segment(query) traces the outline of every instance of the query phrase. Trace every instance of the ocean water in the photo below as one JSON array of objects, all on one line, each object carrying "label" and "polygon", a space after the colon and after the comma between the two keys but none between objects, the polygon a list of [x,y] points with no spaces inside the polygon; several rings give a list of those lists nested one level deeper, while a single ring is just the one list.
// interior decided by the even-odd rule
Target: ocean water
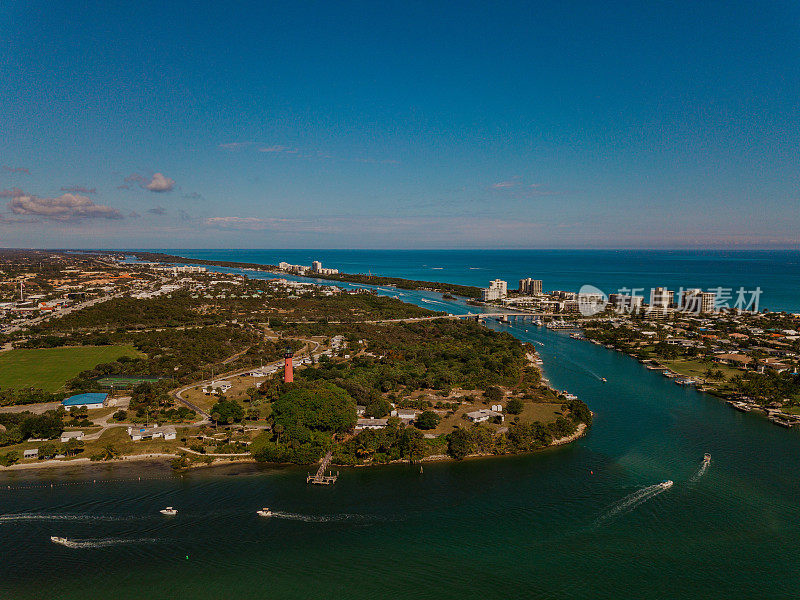
[{"label": "ocean water", "polygon": [[[800,576],[796,555],[800,532],[799,434],[754,415],[738,413],[714,398],[677,385],[622,354],[520,321],[488,324],[537,345],[552,385],[579,395],[596,414],[589,435],[570,445],[530,455],[426,464],[423,473],[408,465],[343,470],[334,487],[307,486],[305,468],[235,465],[174,475],[166,467],[146,468],[141,465],[102,465],[59,472],[0,472],[0,598],[195,598],[199,599],[364,598],[484,599],[489,598],[710,598],[797,598]],[[465,313],[476,309],[431,293],[385,290],[424,306]],[[168,504],[180,508],[177,517],[162,517],[157,511]],[[254,512],[265,505],[277,512],[273,519],[258,518]],[[67,537],[67,546],[49,542],[50,535]],[[712,453],[711,465],[703,469],[702,453]],[[656,485],[666,478],[675,482],[667,491]]]},{"label": "ocean water", "polygon": [[638,293],[648,298],[650,288],[662,286],[677,291],[683,288],[721,288],[733,290],[733,302],[740,287],[747,292],[760,289],[760,308],[800,312],[800,251],[790,250],[778,251],[549,250],[169,250],[163,251],[192,258],[274,264],[282,261],[310,265],[313,260],[321,260],[324,266],[348,273],[364,273],[487,287],[490,280],[498,278],[508,281],[510,287],[516,287],[519,279],[530,277],[543,280],[544,290],[578,291],[583,284],[593,285],[609,294],[624,288],[646,290]]}]

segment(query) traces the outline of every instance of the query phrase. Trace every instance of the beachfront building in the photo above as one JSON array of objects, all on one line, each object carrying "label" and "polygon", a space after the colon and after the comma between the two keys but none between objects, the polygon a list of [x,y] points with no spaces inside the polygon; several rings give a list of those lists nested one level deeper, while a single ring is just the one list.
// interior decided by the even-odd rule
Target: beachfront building
[{"label": "beachfront building", "polygon": [[713,312],[715,308],[716,298],[716,294],[712,292],[704,292],[700,289],[690,289],[681,291],[679,308],[685,312],[698,314],[703,313]]},{"label": "beachfront building", "polygon": [[642,308],[644,298],[641,296],[622,294],[609,294],[609,301],[610,305],[620,312],[626,312],[630,313],[638,311]]},{"label": "beachfront building", "polygon": [[82,394],[77,394],[63,400],[61,405],[68,411],[75,407],[85,407],[88,409],[96,409],[103,408],[106,404],[108,397],[108,393],[84,393]]},{"label": "beachfront building", "polygon": [[482,289],[482,294],[481,298],[483,302],[487,301],[498,300],[505,298],[507,295],[507,282],[499,279],[497,279],[490,282],[490,287]]},{"label": "beachfront building", "polygon": [[651,289],[650,296],[650,305],[651,309],[656,310],[660,309],[665,310],[674,306],[674,298],[675,292],[664,287],[656,287]]},{"label": "beachfront building", "polygon": [[531,278],[519,279],[519,285],[518,292],[521,294],[539,296],[537,295],[542,295],[542,280],[536,280]]}]

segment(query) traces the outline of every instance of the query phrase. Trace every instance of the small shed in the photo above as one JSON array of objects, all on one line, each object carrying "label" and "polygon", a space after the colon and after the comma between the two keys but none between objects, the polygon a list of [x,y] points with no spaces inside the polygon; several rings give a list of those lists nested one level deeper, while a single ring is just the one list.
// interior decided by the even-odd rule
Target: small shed
[{"label": "small shed", "polygon": [[38,458],[38,448],[33,448],[35,449],[27,449],[23,451],[23,459],[33,459]]}]

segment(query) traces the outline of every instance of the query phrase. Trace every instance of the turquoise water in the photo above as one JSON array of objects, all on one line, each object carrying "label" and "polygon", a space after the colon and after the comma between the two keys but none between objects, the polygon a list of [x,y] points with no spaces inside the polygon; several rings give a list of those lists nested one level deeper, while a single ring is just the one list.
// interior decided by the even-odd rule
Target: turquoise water
[{"label": "turquoise water", "polygon": [[[528,324],[493,325],[537,345],[552,385],[578,394],[596,412],[595,423],[588,436],[569,446],[525,456],[427,464],[423,474],[408,465],[343,470],[337,485],[324,489],[305,485],[306,469],[235,465],[174,476],[163,466],[155,472],[133,465],[101,465],[65,473],[7,473],[0,475],[0,541],[4,550],[0,568],[0,597],[28,599],[45,597],[186,598],[476,598],[499,597],[571,598],[795,598],[800,578],[796,557],[800,524],[797,432],[781,429],[758,417],[738,413],[713,398],[679,386],[618,353]],[[442,301],[435,295],[412,291],[402,298],[427,306]],[[278,511],[276,517],[260,520],[254,512],[263,505]],[[51,544],[50,534],[74,539],[73,548]],[[156,512],[168,504],[181,509],[175,518],[162,517]],[[442,310],[465,312],[475,309],[447,301]],[[664,479],[674,479],[674,487],[663,491],[653,486]],[[700,468],[704,451],[713,454],[709,469]]]},{"label": "turquoise water", "polygon": [[603,250],[300,250],[166,250],[186,257],[272,264],[282,261],[310,265],[313,260],[321,260],[324,265],[348,273],[368,273],[487,287],[489,281],[499,277],[515,288],[519,279],[529,277],[543,280],[544,290],[578,291],[583,284],[591,284],[610,294],[622,288],[643,288],[647,298],[652,287],[665,286],[676,291],[682,288],[699,288],[762,289],[761,306],[773,310],[800,311],[800,250],[773,251]]}]

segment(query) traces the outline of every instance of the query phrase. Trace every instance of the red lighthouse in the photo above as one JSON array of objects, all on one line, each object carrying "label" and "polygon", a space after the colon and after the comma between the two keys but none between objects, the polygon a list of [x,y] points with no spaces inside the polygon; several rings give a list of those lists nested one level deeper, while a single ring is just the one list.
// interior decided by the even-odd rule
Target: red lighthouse
[{"label": "red lighthouse", "polygon": [[293,352],[287,349],[284,355],[285,363],[284,382],[289,383],[293,382]]}]

